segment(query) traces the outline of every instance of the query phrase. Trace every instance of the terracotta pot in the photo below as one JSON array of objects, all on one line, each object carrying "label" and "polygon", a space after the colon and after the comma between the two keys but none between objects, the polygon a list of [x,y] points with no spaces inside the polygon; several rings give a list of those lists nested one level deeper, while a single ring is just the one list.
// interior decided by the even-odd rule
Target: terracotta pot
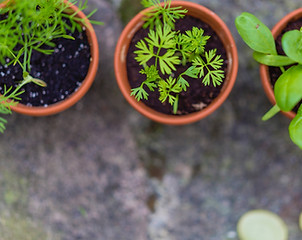
[{"label": "terracotta pot", "polygon": [[[52,115],[60,112],[65,110],[73,105],[83,97],[89,89],[93,82],[98,69],[99,57],[99,50],[97,38],[94,30],[92,26],[88,20],[83,12],[79,11],[77,14],[78,17],[85,19],[86,26],[86,32],[90,46],[91,60],[87,75],[78,89],[64,100],[58,102],[50,105],[46,107],[27,106],[20,103],[16,106],[12,107],[12,110],[19,113],[27,115],[36,116],[41,116]],[[70,8],[74,11],[78,11],[78,7],[70,4]],[[4,4],[1,4],[0,7],[4,7]],[[69,1],[64,0],[65,3]]]},{"label": "terracotta pot", "polygon": [[186,124],[194,122],[204,118],[215,111],[226,99],[234,85],[236,79],[238,68],[238,58],[236,45],[230,32],[225,23],[212,11],[202,6],[195,3],[182,1],[172,1],[171,7],[180,6],[188,10],[188,15],[198,18],[212,27],[220,38],[223,43],[227,53],[228,63],[228,73],[225,78],[223,87],[218,97],[208,106],[204,109],[200,111],[186,115],[169,115],[158,112],[147,106],[143,102],[139,102],[132,96],[130,96],[131,88],[129,84],[127,76],[126,59],[127,54],[130,42],[134,35],[141,27],[143,23],[142,19],[144,15],[142,14],[149,9],[144,10],[135,16],[127,25],[122,32],[117,44],[115,52],[114,63],[116,78],[119,87],[122,93],[131,106],[135,108],[140,113],[154,121],[165,124],[178,125]]},{"label": "terracotta pot", "polygon": [[[302,8],[300,8],[290,13],[283,18],[275,25],[271,31],[275,39],[281,34],[282,30],[286,27],[288,23],[299,19],[302,18]],[[260,65],[260,74],[263,87],[266,94],[272,104],[276,104],[273,87],[270,80],[269,71],[269,67],[265,65],[261,64]],[[296,115],[296,113],[292,111],[288,112],[282,112],[284,115],[291,119],[293,119]]]}]

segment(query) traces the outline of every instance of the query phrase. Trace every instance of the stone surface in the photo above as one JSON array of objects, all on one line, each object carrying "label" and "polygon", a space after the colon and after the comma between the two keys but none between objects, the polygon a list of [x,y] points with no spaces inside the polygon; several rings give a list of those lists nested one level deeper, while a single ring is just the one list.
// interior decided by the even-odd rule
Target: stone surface
[{"label": "stone surface", "polygon": [[104,26],[96,27],[100,48],[100,62],[99,71],[91,89],[81,101],[68,110],[56,116],[37,118],[14,114],[8,118],[7,130],[0,140],[0,240],[47,240],[116,240],[236,240],[236,225],[240,216],[248,210],[259,208],[270,210],[280,215],[289,227],[289,240],[301,240],[302,234],[298,227],[299,214],[302,210],[302,152],[289,139],[287,128],[290,121],[280,114],[264,124],[260,118],[270,106],[261,86],[257,65],[252,58],[252,53],[239,37],[234,26],[234,18],[243,11],[250,11],[271,27],[287,13],[301,6],[301,1],[261,0],[201,0],[195,1],[213,10],[226,22],[234,36],[238,49],[240,64],[237,81],[229,98],[215,113],[203,120],[187,126],[172,127],[155,123],[143,117],[128,105],[119,91],[114,77],[113,58],[116,41],[125,23],[140,9],[139,0],[89,0],[91,9],[99,8],[95,18],[105,22]]}]

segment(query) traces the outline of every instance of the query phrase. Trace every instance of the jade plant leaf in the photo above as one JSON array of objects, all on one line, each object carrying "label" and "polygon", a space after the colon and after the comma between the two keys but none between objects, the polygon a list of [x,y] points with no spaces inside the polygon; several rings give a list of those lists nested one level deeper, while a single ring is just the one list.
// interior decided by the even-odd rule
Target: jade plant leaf
[{"label": "jade plant leaf", "polygon": [[293,30],[285,33],[282,38],[282,47],[286,55],[293,60],[301,64],[302,64],[302,32],[298,30]]},{"label": "jade plant leaf", "polygon": [[[297,114],[293,120],[291,122],[289,126],[289,132],[291,140],[302,149],[302,108],[301,105]],[[302,221],[302,219],[299,220]],[[302,224],[302,222],[299,223]],[[301,216],[302,218],[302,215]]]},{"label": "jade plant leaf", "polygon": [[275,87],[274,92],[277,104],[282,111],[291,111],[294,107],[302,98],[302,65],[295,65],[297,66],[293,66],[284,72],[279,78],[275,84]]},{"label": "jade plant leaf", "polygon": [[279,113],[281,109],[279,107],[276,103],[262,118],[263,121],[267,121],[268,120],[274,116],[278,113]]},{"label": "jade plant leaf", "polygon": [[302,232],[302,214],[301,212],[299,219],[299,225]]},{"label": "jade plant leaf", "polygon": [[268,54],[277,55],[277,53],[274,39],[271,32],[269,28],[265,25],[256,17],[254,15],[247,12],[245,12],[236,18],[235,23],[238,32],[242,38],[249,47],[255,51]]},{"label": "jade plant leaf", "polygon": [[287,226],[283,220],[276,214],[270,211],[265,210],[261,209],[258,209],[249,211],[242,216],[239,220],[237,225],[237,229],[238,235],[240,240],[288,240],[288,230]]},{"label": "jade plant leaf", "polygon": [[264,64],[268,66],[273,66],[277,67],[290,65],[296,63],[296,61],[286,56],[276,55],[266,54],[258,52],[255,51],[253,54],[254,59],[258,62],[262,64]]}]

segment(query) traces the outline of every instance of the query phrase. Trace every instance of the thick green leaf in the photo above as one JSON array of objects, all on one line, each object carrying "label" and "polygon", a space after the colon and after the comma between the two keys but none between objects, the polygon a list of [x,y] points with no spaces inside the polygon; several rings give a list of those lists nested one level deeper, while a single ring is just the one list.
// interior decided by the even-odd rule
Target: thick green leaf
[{"label": "thick green leaf", "polygon": [[271,32],[269,28],[266,26],[257,18],[252,14],[245,12],[236,18],[235,23],[238,32],[247,45],[252,49],[258,52],[275,55],[277,55],[276,47],[275,46],[275,42]]},{"label": "thick green leaf", "polygon": [[293,66],[283,73],[279,78],[275,84],[274,94],[275,94],[276,101],[278,105],[282,111],[291,111],[294,107],[302,98],[302,65],[295,65],[297,66]]},{"label": "thick green leaf", "polygon": [[268,120],[274,116],[281,111],[280,110],[280,109],[278,105],[276,103],[262,118],[263,121],[267,121]]},{"label": "thick green leaf", "polygon": [[257,210],[252,210],[246,213],[240,218],[238,222],[237,227],[238,236],[240,240],[288,240],[288,229],[286,223],[277,215],[273,212],[261,209],[255,209]]},{"label": "thick green leaf", "polygon": [[286,56],[274,55],[261,53],[255,51],[253,54],[254,59],[258,62],[262,64],[264,64],[268,66],[275,66],[277,67],[290,65],[295,63],[297,62],[293,60]]},{"label": "thick green leaf", "polygon": [[302,107],[300,107],[298,113],[294,119],[291,122],[289,126],[289,131],[290,137],[294,143],[300,147],[302,150]]},{"label": "thick green leaf", "polygon": [[293,30],[285,33],[282,38],[282,47],[285,53],[288,57],[301,64],[302,64],[302,32],[298,30]]}]

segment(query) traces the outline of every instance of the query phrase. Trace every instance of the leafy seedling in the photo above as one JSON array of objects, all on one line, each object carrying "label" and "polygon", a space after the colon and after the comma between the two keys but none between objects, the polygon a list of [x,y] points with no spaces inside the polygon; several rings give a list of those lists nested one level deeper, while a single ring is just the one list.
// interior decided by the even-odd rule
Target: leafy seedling
[{"label": "leafy seedling", "polygon": [[[151,7],[151,10],[147,11],[144,18],[145,22],[143,28],[149,28],[148,36],[140,40],[136,45],[137,50],[133,51],[136,55],[135,59],[142,67],[140,73],[146,78],[139,87],[131,89],[131,96],[133,96],[139,101],[143,99],[148,100],[149,95],[147,91],[155,91],[156,88],[160,94],[159,99],[163,104],[166,100],[172,105],[174,115],[178,110],[178,104],[179,94],[186,91],[190,86],[186,77],[202,79],[202,84],[207,85],[219,86],[223,81],[224,77],[224,71],[222,70],[223,60],[220,55],[216,54],[216,48],[205,52],[205,47],[210,37],[205,35],[203,29],[195,27],[183,33],[175,30],[175,21],[184,17],[187,10],[177,7],[171,7],[171,0],[165,0],[162,7],[159,0],[143,0],[142,3],[146,7]],[[176,68],[181,65],[189,67],[182,73],[175,77]]]},{"label": "leafy seedling", "polygon": [[[282,73],[276,82],[274,88],[274,92],[276,103],[262,118],[264,120],[268,120],[276,114],[281,111],[287,112],[293,110],[294,107],[299,104],[302,99],[302,28],[298,30],[292,30],[285,33],[282,37],[282,48],[286,55],[278,55],[276,48],[274,39],[271,32],[260,20],[250,13],[245,12],[236,18],[235,23],[238,32],[247,45],[254,51],[253,56],[255,60],[262,64],[269,66],[280,67]],[[301,105],[295,117],[291,122],[289,126],[289,134],[292,141],[302,149],[302,109]],[[284,66],[290,66],[286,71]]]},{"label": "leafy seedling", "polygon": [[[84,10],[87,6],[87,0],[78,2],[77,0],[69,0],[69,4],[61,0],[11,0],[6,3],[5,7],[0,9],[0,14],[2,17],[0,21],[0,61],[3,65],[8,64],[18,64],[22,70],[23,79],[18,79],[19,84],[14,88],[4,86],[4,91],[0,98],[0,113],[5,114],[11,114],[11,107],[16,105],[20,99],[20,95],[25,91],[21,89],[25,84],[34,83],[42,87],[47,85],[42,79],[38,79],[30,75],[31,69],[31,58],[34,51],[40,52],[46,55],[53,54],[55,46],[53,40],[59,38],[73,39],[73,37],[67,34],[67,30],[73,33],[77,28],[80,32],[85,24],[84,20],[77,17],[77,12],[71,12],[70,5],[78,4],[79,11]],[[0,132],[4,132],[6,120],[0,117]],[[96,9],[86,16],[90,18]],[[98,24],[103,24],[97,21],[91,21],[91,23]],[[48,46],[47,50],[44,46]]]}]

